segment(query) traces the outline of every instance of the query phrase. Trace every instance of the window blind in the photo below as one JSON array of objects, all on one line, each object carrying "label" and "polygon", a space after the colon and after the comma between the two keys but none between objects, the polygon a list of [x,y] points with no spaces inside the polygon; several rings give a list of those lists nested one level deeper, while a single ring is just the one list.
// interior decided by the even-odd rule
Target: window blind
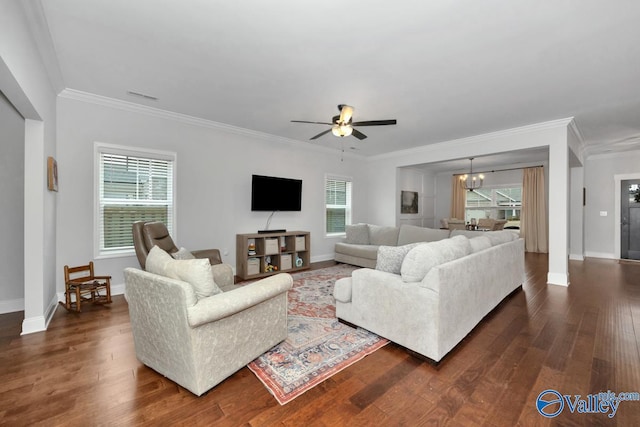
[{"label": "window blind", "polygon": [[331,177],[327,176],[325,180],[325,209],[326,225],[325,230],[326,234],[344,233],[347,225],[351,225],[351,200],[352,184],[350,180],[343,178]]},{"label": "window blind", "polygon": [[174,162],[171,160],[107,152],[99,152],[99,210],[98,214],[99,250],[100,254],[121,252],[133,249],[132,224],[136,221],[163,221],[171,234],[173,230],[173,170]]}]

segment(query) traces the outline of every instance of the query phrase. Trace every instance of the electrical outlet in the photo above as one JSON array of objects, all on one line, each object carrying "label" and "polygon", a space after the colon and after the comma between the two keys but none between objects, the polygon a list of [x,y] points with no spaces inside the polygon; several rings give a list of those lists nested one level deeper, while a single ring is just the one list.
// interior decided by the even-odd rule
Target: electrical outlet
[{"label": "electrical outlet", "polygon": [[608,216],[608,212],[606,211],[600,211],[600,215],[601,217],[605,217]]}]

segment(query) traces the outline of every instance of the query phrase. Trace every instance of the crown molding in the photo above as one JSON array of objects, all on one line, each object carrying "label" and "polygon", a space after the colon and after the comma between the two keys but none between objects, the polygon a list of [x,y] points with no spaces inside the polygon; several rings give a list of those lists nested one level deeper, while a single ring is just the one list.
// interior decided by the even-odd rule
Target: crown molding
[{"label": "crown molding", "polygon": [[[61,98],[83,102],[137,114],[141,114],[165,120],[169,120],[192,126],[202,127],[239,135],[255,139],[263,140],[268,142],[284,144],[298,148],[311,151],[333,154],[340,153],[342,149],[315,145],[302,141],[273,135],[209,120],[144,105],[103,96],[73,89],[66,88],[57,95]],[[364,156],[350,152],[342,151],[342,156],[349,158],[364,158]]]},{"label": "crown molding", "polygon": [[637,149],[631,149],[624,151],[614,151],[603,153],[598,153],[590,154],[586,156],[586,160],[610,159],[613,159],[629,157],[631,155],[635,156],[636,155],[640,155],[640,149],[636,148]]},{"label": "crown molding", "polygon": [[422,154],[432,152],[444,147],[448,147],[454,144],[461,147],[483,143],[489,140],[510,137],[516,135],[520,135],[542,131],[552,129],[566,128],[573,121],[573,117],[569,117],[513,128],[488,133],[467,137],[452,140],[442,141],[430,144],[426,144],[420,147],[401,150],[374,156],[367,157],[367,161],[377,161]]}]

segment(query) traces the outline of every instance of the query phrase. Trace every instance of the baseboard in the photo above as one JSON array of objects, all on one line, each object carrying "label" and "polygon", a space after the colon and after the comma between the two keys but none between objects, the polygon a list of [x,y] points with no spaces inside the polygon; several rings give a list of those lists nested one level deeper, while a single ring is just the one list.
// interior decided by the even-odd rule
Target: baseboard
[{"label": "baseboard", "polygon": [[557,285],[566,287],[569,286],[569,278],[568,274],[560,273],[556,273],[548,272],[547,284]]},{"label": "baseboard", "polygon": [[32,333],[41,332],[46,330],[46,322],[44,316],[35,316],[37,317],[25,318],[22,323],[22,330],[21,335],[31,334]]},{"label": "baseboard", "polygon": [[580,261],[584,261],[585,258],[584,255],[580,254],[569,254],[569,259],[572,260]]},{"label": "baseboard", "polygon": [[592,252],[587,251],[585,254],[586,257],[598,258],[609,259],[616,259],[615,254],[610,253]]},{"label": "baseboard", "polygon": [[24,311],[25,301],[24,303],[24,298],[19,298],[21,299],[17,299],[0,301],[0,314],[13,313],[13,312]]},{"label": "baseboard", "polygon": [[315,256],[311,257],[311,261],[312,263],[326,261],[334,260],[335,256],[334,252],[330,254],[328,254],[317,256]]}]

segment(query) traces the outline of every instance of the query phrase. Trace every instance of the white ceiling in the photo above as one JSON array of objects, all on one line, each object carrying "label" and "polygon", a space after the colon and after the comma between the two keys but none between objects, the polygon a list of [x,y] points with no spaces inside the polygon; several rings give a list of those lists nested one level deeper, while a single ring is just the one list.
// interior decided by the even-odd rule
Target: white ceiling
[{"label": "white ceiling", "polygon": [[[397,118],[397,126],[359,128],[370,137],[362,142],[350,136],[341,141],[330,134],[309,143],[338,147],[343,143],[366,156],[572,116],[584,139],[587,154],[640,149],[640,1],[629,0],[506,1],[502,0],[402,1],[321,1],[277,0],[271,1],[161,0],[42,0],[33,2],[38,28],[33,29],[58,90],[67,88],[136,103],[303,142],[327,128],[323,125],[290,123],[291,119],[329,122],[340,102],[355,106],[354,121]],[[159,98],[155,101],[129,95],[128,90]]]}]

